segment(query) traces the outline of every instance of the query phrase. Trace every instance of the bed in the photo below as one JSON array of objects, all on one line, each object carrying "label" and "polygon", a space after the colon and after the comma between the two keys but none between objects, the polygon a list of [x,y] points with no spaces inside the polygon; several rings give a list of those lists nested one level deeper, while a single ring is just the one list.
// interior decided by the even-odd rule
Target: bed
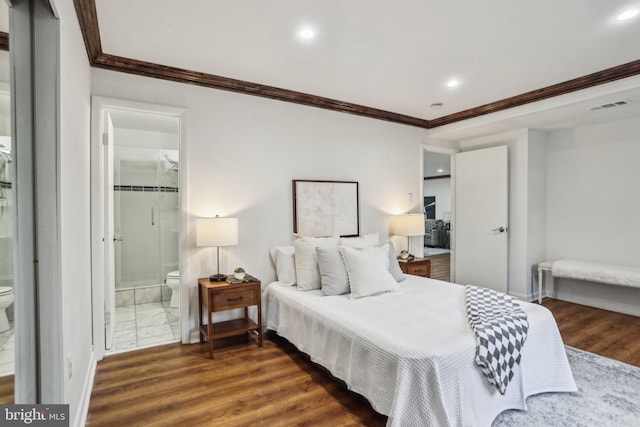
[{"label": "bed", "polygon": [[358,299],[351,299],[348,294],[327,296],[319,290],[300,291],[294,286],[284,286],[274,281],[265,289],[266,328],[285,338],[345,383],[349,389],[366,397],[376,411],[388,416],[387,426],[489,426],[498,414],[507,409],[526,409],[525,399],[531,395],[546,392],[569,392],[577,390],[554,317],[545,307],[524,302],[519,303],[528,316],[529,329],[520,365],[503,396],[488,382],[474,363],[476,340],[467,320],[465,308],[465,291],[463,286],[421,277],[407,275],[396,291]]}]

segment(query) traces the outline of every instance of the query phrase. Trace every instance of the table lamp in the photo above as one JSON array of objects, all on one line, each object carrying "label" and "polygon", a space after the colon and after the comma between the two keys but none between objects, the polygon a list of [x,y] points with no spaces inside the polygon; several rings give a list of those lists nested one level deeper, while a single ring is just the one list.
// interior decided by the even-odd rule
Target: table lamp
[{"label": "table lamp", "polygon": [[226,275],[220,273],[219,261],[220,247],[238,245],[238,218],[233,218],[216,216],[212,218],[198,218],[196,225],[196,245],[199,247],[217,247],[217,273],[210,276],[210,281],[225,281]]},{"label": "table lamp", "polygon": [[423,214],[403,214],[399,215],[392,216],[392,223],[394,235],[407,237],[407,249],[409,249],[409,238],[412,236],[424,236],[425,232],[425,219]]}]

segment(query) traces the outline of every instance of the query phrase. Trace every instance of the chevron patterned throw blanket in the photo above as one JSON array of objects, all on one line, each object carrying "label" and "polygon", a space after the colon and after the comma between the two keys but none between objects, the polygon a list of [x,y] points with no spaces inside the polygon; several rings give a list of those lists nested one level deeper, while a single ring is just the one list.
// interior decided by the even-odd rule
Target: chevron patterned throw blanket
[{"label": "chevron patterned throw blanket", "polygon": [[496,386],[500,393],[504,395],[508,384],[513,377],[515,366],[520,364],[522,348],[527,337],[528,325],[527,315],[519,306],[511,296],[490,289],[471,286],[465,286],[465,302],[468,320],[471,327],[474,331],[477,341],[475,361],[490,383]]}]

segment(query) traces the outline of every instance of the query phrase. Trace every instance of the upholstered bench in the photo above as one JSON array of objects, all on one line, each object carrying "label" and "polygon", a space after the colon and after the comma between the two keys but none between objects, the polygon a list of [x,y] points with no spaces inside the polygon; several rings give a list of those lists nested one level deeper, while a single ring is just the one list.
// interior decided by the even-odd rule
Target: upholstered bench
[{"label": "upholstered bench", "polygon": [[542,291],[543,273],[550,270],[552,274],[552,280],[553,294],[555,294],[555,284],[553,280],[555,277],[575,279],[621,286],[634,287],[640,287],[640,267],[585,261],[566,259],[552,262],[548,261],[538,263],[539,303],[542,299]]}]

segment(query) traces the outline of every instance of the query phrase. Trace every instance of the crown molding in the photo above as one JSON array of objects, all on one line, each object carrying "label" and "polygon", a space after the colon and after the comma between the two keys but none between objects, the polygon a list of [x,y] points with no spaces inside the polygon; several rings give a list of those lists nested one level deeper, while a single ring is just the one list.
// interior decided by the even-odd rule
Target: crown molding
[{"label": "crown molding", "polygon": [[[640,60],[634,61],[560,83],[455,113],[430,120],[423,119],[305,93],[184,69],[173,67],[107,54],[102,51],[95,0],[73,0],[91,66],[121,72],[240,93],[336,111],[412,126],[428,129],[437,127],[520,106],[640,74]],[[8,37],[3,37],[0,32],[0,50],[5,39],[8,50]]]},{"label": "crown molding", "polygon": [[435,119],[429,120],[429,127],[433,128],[508,109],[581,90],[606,83],[640,74],[640,60],[636,60],[628,63],[610,68],[577,78],[494,102]]}]

